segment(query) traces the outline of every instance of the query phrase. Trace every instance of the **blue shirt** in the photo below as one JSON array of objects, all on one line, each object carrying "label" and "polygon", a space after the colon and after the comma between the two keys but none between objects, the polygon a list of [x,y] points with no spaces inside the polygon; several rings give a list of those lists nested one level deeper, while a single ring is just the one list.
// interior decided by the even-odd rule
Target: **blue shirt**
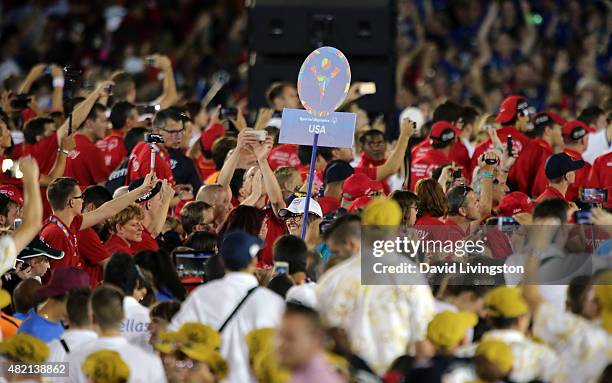
[{"label": "blue shirt", "polygon": [[27,314],[26,317],[19,328],[17,333],[26,333],[36,337],[47,343],[55,339],[59,339],[62,335],[64,331],[64,326],[60,323],[52,322],[42,317],[34,309],[30,309]]}]

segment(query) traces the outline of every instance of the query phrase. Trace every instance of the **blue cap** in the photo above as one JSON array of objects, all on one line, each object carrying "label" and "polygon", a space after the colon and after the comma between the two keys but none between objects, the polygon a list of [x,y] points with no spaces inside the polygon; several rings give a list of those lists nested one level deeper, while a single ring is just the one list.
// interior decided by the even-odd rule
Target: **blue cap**
[{"label": "blue cap", "polygon": [[583,167],[586,163],[582,160],[573,160],[568,154],[564,153],[558,153],[550,156],[547,160],[545,166],[545,174],[548,179],[553,180],[562,177],[569,172],[577,170]]},{"label": "blue cap", "polygon": [[226,267],[231,270],[240,270],[246,268],[262,247],[263,242],[257,237],[249,234],[243,231],[234,231],[226,235],[221,245],[220,253]]}]

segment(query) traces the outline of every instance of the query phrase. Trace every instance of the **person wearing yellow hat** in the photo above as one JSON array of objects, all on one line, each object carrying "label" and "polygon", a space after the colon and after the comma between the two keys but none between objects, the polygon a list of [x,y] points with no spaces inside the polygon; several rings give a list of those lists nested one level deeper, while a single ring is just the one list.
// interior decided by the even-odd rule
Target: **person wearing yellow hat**
[{"label": "person wearing yellow hat", "polygon": [[530,321],[529,308],[522,295],[521,289],[516,287],[500,286],[488,292],[484,302],[488,324],[493,328],[482,336],[482,340],[496,340],[503,341],[511,347],[514,358],[514,367],[510,376],[511,380],[518,383],[536,380],[551,381],[556,375],[558,359],[557,354],[549,347],[533,341],[526,337]]},{"label": "person wearing yellow hat", "polygon": [[[373,236],[371,243],[362,246],[362,242],[381,227],[388,227],[392,230],[378,230],[387,238],[394,237],[393,228],[397,232],[403,216],[400,206],[396,201],[389,199],[377,199],[367,205],[361,216],[362,223],[367,225],[362,239],[362,227],[350,219],[335,226],[326,238],[326,242],[333,255],[331,259],[338,253],[347,258],[324,273],[317,283],[317,307],[324,322],[330,326],[343,328],[347,332],[351,349],[364,360],[375,373],[382,375],[396,358],[404,354],[407,347],[421,347],[425,345],[426,327],[434,312],[434,299],[426,280],[419,274],[373,274],[372,264],[376,262],[399,264],[413,263],[410,259],[393,253],[376,258],[370,250],[375,241],[383,238]],[[368,281],[363,278],[373,278]]]},{"label": "person wearing yellow hat", "polygon": [[[0,336],[0,341],[4,340],[8,340],[16,334],[21,323],[21,320],[9,315],[2,311],[0,311]],[[0,288],[0,309],[1,310],[10,305],[11,301],[11,297],[9,293],[4,289]],[[0,286],[2,285],[0,281]]]},{"label": "person wearing yellow hat", "polygon": [[435,354],[432,358],[409,369],[405,375],[405,381],[410,382],[441,382],[444,376],[452,373],[458,369],[467,369],[470,360],[458,357],[454,354],[463,346],[466,346],[469,342],[469,329],[471,329],[477,324],[478,319],[477,315],[471,312],[463,311],[457,312],[449,311],[445,311],[435,315],[428,325],[427,330],[427,338],[435,349]]},{"label": "person wearing yellow hat", "polygon": [[275,341],[278,331],[274,328],[262,328],[251,331],[245,336],[245,340],[249,353],[249,365],[255,377],[258,382],[281,383],[289,383],[291,375],[289,370],[280,366],[276,353],[276,345]]},{"label": "person wearing yellow hat", "polygon": [[109,350],[99,350],[87,356],[81,368],[84,375],[88,378],[91,383],[126,383],[129,377],[130,370],[117,351]]},{"label": "person wearing yellow hat", "polygon": [[474,360],[475,369],[478,379],[475,383],[495,383],[507,378],[513,368],[514,359],[511,347],[502,341],[493,339],[481,341],[476,350],[476,354]]},{"label": "person wearing yellow hat", "polygon": [[17,382],[26,380],[31,381],[42,381],[40,376],[32,374],[21,374],[14,370],[8,369],[9,365],[40,364],[45,362],[49,354],[49,350],[45,343],[33,336],[24,333],[20,333],[1,343],[0,344],[0,354],[8,360],[8,364],[2,363],[3,372],[6,376],[8,382]]},{"label": "person wearing yellow hat", "polygon": [[185,323],[175,332],[160,333],[160,342],[154,346],[162,355],[162,359],[166,372],[169,381],[216,383],[226,378],[229,370],[226,361],[217,350],[221,344],[221,337],[219,333],[209,326],[199,323]]}]

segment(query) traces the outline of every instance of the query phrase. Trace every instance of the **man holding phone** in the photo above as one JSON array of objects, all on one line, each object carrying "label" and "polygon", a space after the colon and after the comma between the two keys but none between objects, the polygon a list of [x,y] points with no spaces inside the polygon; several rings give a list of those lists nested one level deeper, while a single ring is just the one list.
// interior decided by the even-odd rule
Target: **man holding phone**
[{"label": "man holding phone", "polygon": [[548,180],[548,185],[544,191],[536,200],[536,204],[548,199],[561,199],[568,202],[565,196],[568,188],[575,180],[575,172],[584,167],[584,160],[579,160],[575,161],[570,156],[565,153],[558,153],[549,157],[545,165],[545,173]]},{"label": "man holding phone", "polygon": [[[584,122],[577,120],[572,120],[566,122],[563,126],[563,138],[565,145],[563,152],[567,154],[574,160],[583,160],[582,154],[588,146],[589,134],[596,131]],[[576,180],[568,188],[566,195],[566,200],[574,202],[578,200],[580,188],[586,186],[589,174],[591,170],[591,165],[585,161],[585,166],[576,171]]]}]

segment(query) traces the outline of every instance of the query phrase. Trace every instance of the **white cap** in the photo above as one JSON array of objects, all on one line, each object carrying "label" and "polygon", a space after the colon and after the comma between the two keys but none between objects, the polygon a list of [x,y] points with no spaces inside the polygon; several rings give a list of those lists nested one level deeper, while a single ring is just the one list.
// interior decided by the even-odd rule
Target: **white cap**
[{"label": "white cap", "polygon": [[296,303],[316,310],[317,308],[316,283],[304,283],[306,284],[292,286],[287,292],[286,297],[286,302],[291,303]]},{"label": "white cap", "polygon": [[[306,198],[304,197],[299,197],[294,199],[288,207],[280,210],[279,212],[279,216],[282,217],[286,216],[288,213],[299,214],[303,214],[305,210]],[[309,212],[314,214],[322,218],[323,214],[322,210],[318,202],[311,198],[310,197]]]}]

